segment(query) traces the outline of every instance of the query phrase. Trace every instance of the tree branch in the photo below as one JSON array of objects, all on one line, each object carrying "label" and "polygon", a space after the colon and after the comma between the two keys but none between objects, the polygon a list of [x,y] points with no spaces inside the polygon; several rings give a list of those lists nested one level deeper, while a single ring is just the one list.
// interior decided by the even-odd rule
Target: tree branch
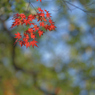
[{"label": "tree branch", "polygon": [[47,95],[56,95],[56,93],[54,92],[50,93],[52,92],[47,91],[47,90],[42,88],[37,85],[37,78],[38,72],[36,71],[28,71],[16,65],[15,60],[15,49],[16,45],[14,45],[15,40],[13,34],[12,36],[11,31],[8,30],[5,23],[5,20],[2,20],[0,17],[1,22],[2,21],[4,28],[6,31],[6,32],[11,38],[13,40],[12,45],[12,62],[14,69],[18,71],[19,70],[27,74],[32,75],[34,83],[34,85],[37,89],[41,91]]},{"label": "tree branch", "polygon": [[63,0],[63,2],[69,3],[68,4],[73,6],[74,7],[83,11],[83,12],[90,13],[95,13],[95,12],[91,12],[83,9],[69,2],[70,1]]}]

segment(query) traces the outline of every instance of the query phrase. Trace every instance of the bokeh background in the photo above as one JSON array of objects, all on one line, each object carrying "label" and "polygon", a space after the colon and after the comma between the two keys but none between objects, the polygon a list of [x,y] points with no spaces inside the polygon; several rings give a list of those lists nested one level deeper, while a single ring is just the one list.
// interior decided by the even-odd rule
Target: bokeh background
[{"label": "bokeh background", "polygon": [[[0,0],[0,95],[95,95],[95,0],[42,0],[42,3],[38,1],[34,0],[30,0],[30,6],[29,4],[29,0]],[[23,33],[24,29],[22,26],[16,27],[12,29],[10,28],[13,22],[12,17],[15,13],[35,14],[35,10],[38,7],[40,7],[47,10],[51,13],[52,19],[55,23],[56,27],[57,27],[55,31],[45,31],[44,35],[42,37],[38,38],[38,47],[31,47],[26,49],[26,47],[22,46],[21,48],[19,44],[14,45],[15,40],[14,37],[14,33],[18,32]],[[36,8],[34,9],[32,6],[32,4]]]}]

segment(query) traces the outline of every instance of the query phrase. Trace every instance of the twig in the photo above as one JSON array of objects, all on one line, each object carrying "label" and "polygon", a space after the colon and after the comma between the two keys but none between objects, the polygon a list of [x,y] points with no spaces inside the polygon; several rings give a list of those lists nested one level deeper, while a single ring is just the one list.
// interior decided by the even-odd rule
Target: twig
[{"label": "twig", "polygon": [[81,10],[85,12],[89,12],[85,10],[71,3],[67,1],[63,0],[65,2],[75,7],[76,8]]},{"label": "twig", "polygon": [[74,7],[83,11],[83,12],[90,13],[95,13],[95,12],[91,12],[83,9],[69,2],[70,1],[62,0],[67,3],[68,3],[68,4],[73,6]]},{"label": "twig", "polygon": [[32,3],[30,3],[31,5],[34,9],[36,13],[38,13],[36,9],[35,8]]}]

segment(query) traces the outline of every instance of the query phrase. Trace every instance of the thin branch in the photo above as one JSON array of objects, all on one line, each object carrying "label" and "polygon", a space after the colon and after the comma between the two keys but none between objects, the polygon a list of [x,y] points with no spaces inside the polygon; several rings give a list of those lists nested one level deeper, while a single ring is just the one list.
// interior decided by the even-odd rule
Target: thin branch
[{"label": "thin branch", "polygon": [[85,10],[71,3],[67,1],[63,0],[65,2],[69,4],[69,5],[73,5],[72,6],[85,12],[89,12]]},{"label": "thin branch", "polygon": [[28,11],[30,3],[30,0],[29,1],[29,3],[27,7],[27,11]]},{"label": "thin branch", "polygon": [[[72,11],[64,0],[61,0],[65,6],[66,5],[66,6],[70,11]],[[64,3],[65,3],[65,4]]]},{"label": "thin branch", "polygon": [[83,9],[69,2],[70,1],[62,0],[67,3],[68,3],[68,4],[73,6],[74,7],[83,11],[83,12],[90,13],[95,13],[95,12],[91,12]]},{"label": "thin branch", "polygon": [[30,0],[29,1],[29,5],[31,5],[35,11],[37,13],[38,13],[34,6],[33,5],[30,1]]}]

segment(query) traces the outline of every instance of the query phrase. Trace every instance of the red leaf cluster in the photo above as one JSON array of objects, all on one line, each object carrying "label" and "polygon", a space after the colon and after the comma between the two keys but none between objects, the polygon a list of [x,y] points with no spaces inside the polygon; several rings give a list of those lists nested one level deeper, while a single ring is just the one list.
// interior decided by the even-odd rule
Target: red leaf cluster
[{"label": "red leaf cluster", "polygon": [[[39,1],[42,2],[42,0]],[[35,0],[37,1],[39,0]]]},{"label": "red leaf cluster", "polygon": [[[26,48],[30,47],[32,45],[33,48],[34,46],[38,47],[36,43],[39,43],[34,39],[38,38],[36,36],[37,32],[40,37],[43,35],[44,31],[39,29],[42,27],[46,30],[53,31],[51,30],[55,30],[56,26],[55,27],[53,20],[52,22],[50,14],[47,10],[43,10],[40,8],[38,8],[38,11],[36,15],[32,15],[31,13],[28,17],[23,13],[19,14],[18,13],[13,16],[14,21],[11,27],[12,28],[16,26],[23,25],[23,24],[28,25],[30,25],[30,29],[29,27],[25,32],[24,30],[23,36],[18,32],[14,34],[16,35],[15,38],[17,38],[16,42],[14,43],[18,42],[19,42],[19,43],[21,46],[22,48],[23,45],[27,47]],[[35,24],[37,23],[32,23],[33,20],[37,20],[38,23],[39,21],[39,25]],[[32,24],[32,28],[31,26]]]}]

